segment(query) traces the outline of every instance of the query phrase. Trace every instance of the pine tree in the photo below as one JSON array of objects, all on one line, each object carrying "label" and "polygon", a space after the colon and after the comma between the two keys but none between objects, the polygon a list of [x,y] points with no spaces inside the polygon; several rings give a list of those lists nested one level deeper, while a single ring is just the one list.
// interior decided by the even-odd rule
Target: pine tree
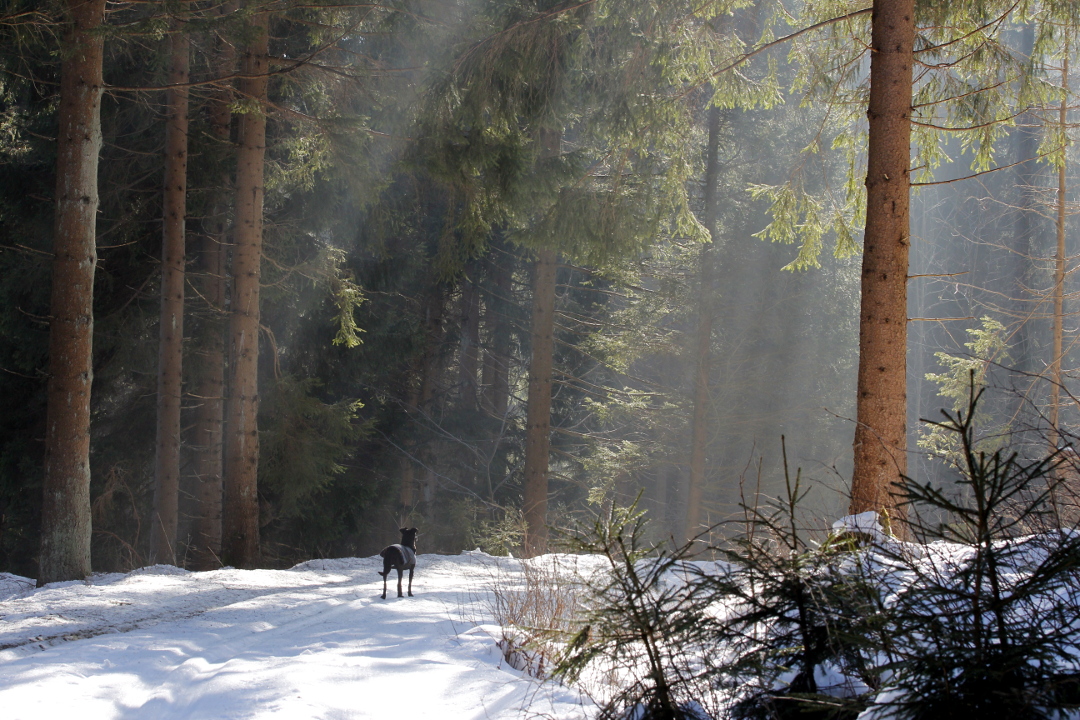
[{"label": "pine tree", "polygon": [[[194,370],[193,399],[196,406],[192,439],[195,455],[194,465],[195,487],[195,517],[192,529],[192,570],[210,570],[220,566],[222,528],[223,472],[224,389],[226,359],[223,322],[226,310],[226,294],[229,200],[232,181],[226,164],[221,164],[209,217],[203,222],[201,246],[199,253],[200,293],[208,305],[203,321],[196,330],[198,350]],[[232,95],[229,85],[215,87],[208,109],[211,133],[217,150],[227,157],[231,156]],[[234,45],[216,37],[216,51],[211,71],[218,77],[227,77],[236,71],[236,55]],[[219,7],[218,18],[227,17],[238,9],[233,1]]]},{"label": "pine tree", "polygon": [[90,573],[90,395],[92,380],[93,295],[96,260],[97,167],[101,143],[100,115],[102,87],[104,0],[69,0],[65,8],[69,28],[63,43],[65,54],[61,69],[57,166],[56,211],[53,257],[46,448],[38,586],[62,580],[82,579]]},{"label": "pine tree", "polygon": [[233,280],[229,329],[229,377],[227,394],[222,559],[228,564],[245,568],[255,567],[259,559],[259,507],[257,485],[259,446],[258,425],[258,371],[260,328],[260,286],[263,237],[263,209],[269,46],[269,15],[253,2],[247,6],[255,11],[248,23],[251,35],[241,57],[241,81],[237,90],[247,106],[239,121],[237,160],[234,247],[231,275]]},{"label": "pine tree", "polygon": [[1057,447],[1060,437],[1059,417],[1063,384],[1062,367],[1064,348],[1064,290],[1066,270],[1066,236],[1067,146],[1066,135],[1069,101],[1069,33],[1066,29],[1062,59],[1061,75],[1062,97],[1059,108],[1058,121],[1060,136],[1066,144],[1062,149],[1058,166],[1055,216],[1056,228],[1056,250],[1054,263],[1052,347],[1049,414],[1050,436],[1049,440],[1052,449]]},{"label": "pine tree", "polygon": [[527,403],[525,466],[523,509],[526,526],[525,551],[529,557],[547,552],[547,534],[548,480],[551,425],[551,401],[554,346],[554,323],[558,261],[555,251],[546,249],[537,252],[537,259],[534,271],[531,333],[532,353],[529,365],[529,383]]},{"label": "pine tree", "polygon": [[710,234],[710,243],[702,246],[700,253],[700,296],[695,359],[692,430],[689,470],[689,490],[687,495],[684,537],[689,540],[696,536],[701,528],[701,506],[706,467],[706,416],[709,399],[709,374],[713,328],[716,310],[714,280],[715,246],[720,242],[718,222],[717,194],[721,113],[720,108],[713,106],[708,109],[708,131],[703,214],[705,225]]},{"label": "pine tree", "polygon": [[876,0],[873,4],[867,166],[866,228],[863,245],[862,285],[855,449],[850,512],[883,511],[900,521],[904,512],[891,495],[891,484],[907,472],[906,439],[906,366],[908,253],[910,241],[910,153],[913,55],[915,31],[915,9],[913,0]]},{"label": "pine tree", "polygon": [[181,416],[186,248],[186,214],[188,139],[188,90],[190,45],[181,14],[174,20],[169,40],[171,48],[168,82],[171,87],[166,91],[165,172],[164,186],[161,303],[159,359],[155,498],[152,531],[152,557],[156,562],[175,564],[177,551],[177,530],[180,474]]}]

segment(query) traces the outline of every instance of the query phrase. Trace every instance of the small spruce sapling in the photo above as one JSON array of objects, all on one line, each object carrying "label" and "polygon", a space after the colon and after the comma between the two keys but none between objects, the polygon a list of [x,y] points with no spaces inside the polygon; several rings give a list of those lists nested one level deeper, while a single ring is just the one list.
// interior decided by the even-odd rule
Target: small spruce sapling
[{"label": "small spruce sapling", "polygon": [[1080,561],[1080,535],[1064,529],[1029,535],[1041,516],[1049,514],[1059,451],[1032,462],[1004,449],[979,450],[975,431],[978,404],[982,395],[972,375],[967,408],[943,413],[946,419],[933,425],[956,438],[961,471],[956,494],[903,476],[897,487],[909,511],[910,528],[916,537],[952,543],[924,545],[921,557],[895,556],[911,572],[911,582],[893,604],[892,635],[894,661],[885,668],[890,673],[889,686],[866,717],[909,719],[959,717],[999,718],[1013,720],[1058,717],[1063,709],[1076,706],[1069,697],[1076,683],[1075,649],[1080,638],[1077,608]]},{"label": "small spruce sapling", "polygon": [[684,563],[701,544],[690,542],[670,550],[644,541],[646,522],[636,502],[628,507],[613,506],[586,531],[570,539],[573,551],[599,555],[607,560],[605,572],[595,576],[578,631],[570,637],[554,673],[569,682],[578,682],[585,675],[603,674],[614,680],[600,699],[600,720],[627,718],[638,720],[698,720],[706,716],[701,703],[707,699],[710,672],[704,640],[717,635],[715,616],[708,612],[710,600],[685,582],[690,571]]},{"label": "small spruce sapling", "polygon": [[747,720],[790,718],[854,718],[867,705],[867,693],[877,684],[866,662],[864,650],[874,633],[876,597],[853,562],[856,554],[842,551],[843,544],[827,544],[819,549],[808,542],[796,519],[800,502],[805,498],[800,470],[791,478],[784,448],[785,496],[764,506],[743,504],[749,521],[746,534],[734,540],[732,549],[722,551],[730,562],[727,575],[701,575],[702,585],[713,584],[713,596],[725,596],[729,610],[724,623],[724,634],[716,640],[728,653],[728,664],[717,679],[728,686],[736,698],[730,717]]}]

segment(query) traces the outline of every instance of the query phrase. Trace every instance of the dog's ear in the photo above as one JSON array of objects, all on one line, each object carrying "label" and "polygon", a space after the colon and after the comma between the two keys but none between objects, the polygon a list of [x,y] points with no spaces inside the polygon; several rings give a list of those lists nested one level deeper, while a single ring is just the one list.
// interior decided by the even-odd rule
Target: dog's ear
[{"label": "dog's ear", "polygon": [[418,529],[416,528],[411,528],[411,532],[415,533],[418,537]]},{"label": "dog's ear", "polygon": [[402,527],[403,528],[399,528],[399,532],[404,533],[409,531],[408,528]]}]

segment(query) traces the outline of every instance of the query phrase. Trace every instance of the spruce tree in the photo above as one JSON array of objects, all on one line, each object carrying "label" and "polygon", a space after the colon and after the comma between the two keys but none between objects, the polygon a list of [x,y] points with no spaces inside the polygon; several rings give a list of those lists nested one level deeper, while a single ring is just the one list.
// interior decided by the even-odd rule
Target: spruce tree
[{"label": "spruce tree", "polygon": [[263,243],[263,214],[269,48],[269,14],[256,2],[250,2],[247,7],[254,12],[248,22],[250,35],[241,57],[241,81],[237,90],[246,103],[239,122],[237,158],[234,245],[231,275],[233,281],[229,325],[229,376],[227,388],[222,560],[228,564],[246,568],[255,567],[259,560],[258,460],[259,456],[258,413],[258,368],[260,332],[260,285]]},{"label": "spruce tree", "polygon": [[94,275],[97,261],[96,228],[98,159],[102,141],[100,119],[102,88],[104,0],[69,0],[65,7],[65,22],[68,27],[63,44],[60,98],[58,110],[56,212],[53,253],[49,356],[48,400],[41,541],[38,586],[57,581],[82,579],[90,573],[90,394],[93,377],[92,351]]},{"label": "spruce tree", "polygon": [[891,495],[892,483],[907,472],[906,437],[907,274],[910,239],[910,153],[913,51],[915,34],[914,0],[876,0],[873,4],[866,189],[866,226],[863,245],[862,285],[854,463],[850,512],[883,511],[900,521],[904,512]]},{"label": "spruce tree", "polygon": [[[192,399],[195,405],[194,422],[191,435],[194,453],[195,505],[192,533],[191,569],[210,570],[220,566],[222,528],[225,352],[224,323],[226,315],[230,198],[233,185],[229,163],[223,162],[216,165],[208,217],[203,220],[200,247],[198,253],[199,296],[206,301],[204,316],[195,331],[197,349],[193,364]],[[208,116],[215,152],[228,160],[232,155],[231,81],[220,81],[209,99]],[[225,78],[236,72],[236,49],[227,39],[218,36],[213,38],[215,52],[210,70],[216,77]],[[218,19],[227,18],[238,9],[234,1],[218,7]]]},{"label": "spruce tree", "polygon": [[177,551],[177,527],[180,477],[181,417],[186,249],[188,130],[188,90],[190,46],[181,14],[173,22],[169,38],[170,48],[169,88],[166,92],[165,168],[163,210],[161,308],[157,397],[157,436],[154,515],[152,526],[152,557],[155,562],[175,564]]},{"label": "spruce tree", "polygon": [[708,111],[708,137],[707,142],[703,218],[711,241],[701,247],[699,265],[700,298],[698,310],[693,397],[693,410],[689,470],[689,490],[687,494],[684,536],[688,542],[701,530],[701,508],[706,469],[707,406],[709,401],[709,389],[712,337],[716,317],[714,280],[715,270],[715,246],[720,243],[717,206],[721,109],[713,105]]}]

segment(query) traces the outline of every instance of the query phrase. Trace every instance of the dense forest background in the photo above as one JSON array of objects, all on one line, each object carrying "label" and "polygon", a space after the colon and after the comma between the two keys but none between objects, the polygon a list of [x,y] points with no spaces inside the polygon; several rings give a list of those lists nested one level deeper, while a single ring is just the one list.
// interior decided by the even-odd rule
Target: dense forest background
[{"label": "dense forest background", "polygon": [[[222,513],[223,446],[221,398],[230,393],[227,329],[236,306],[237,151],[244,119],[265,118],[258,350],[257,536],[261,566],[286,566],[306,558],[373,554],[406,526],[420,527],[422,552],[523,551],[530,465],[542,454],[547,522],[555,527],[640,497],[657,535],[680,538],[739,513],[739,503],[779,491],[786,463],[810,478],[806,510],[824,526],[847,508],[855,417],[869,20],[865,4],[496,1],[355,3],[178,1],[109,3],[93,38],[103,45],[89,466],[93,569],[124,570],[158,560],[203,569],[222,562],[204,524]],[[1071,234],[1068,56],[1071,26],[1052,5],[1021,5],[1004,14],[987,2],[969,18],[987,37],[977,74],[956,61],[944,70],[952,97],[996,95],[921,126],[912,200],[908,357],[909,473],[931,481],[947,477],[948,453],[918,421],[961,399],[970,368],[994,393],[984,406],[987,432],[1069,433],[1075,411],[1068,389],[1075,362],[1072,256],[1059,259],[1058,233]],[[73,3],[4,0],[0,27],[0,568],[36,578],[42,515],[61,63],[76,51],[66,28]],[[186,212],[177,523],[165,558],[152,537],[160,516],[160,392],[167,124],[178,87],[187,91]],[[529,382],[545,352],[550,345],[550,431],[537,427]],[[242,64],[266,27],[265,70]],[[550,336],[537,331],[547,286],[554,302]],[[188,80],[176,81],[176,47],[188,48]],[[934,67],[917,65],[914,92],[931,87]],[[528,450],[540,431],[551,447]]]}]

